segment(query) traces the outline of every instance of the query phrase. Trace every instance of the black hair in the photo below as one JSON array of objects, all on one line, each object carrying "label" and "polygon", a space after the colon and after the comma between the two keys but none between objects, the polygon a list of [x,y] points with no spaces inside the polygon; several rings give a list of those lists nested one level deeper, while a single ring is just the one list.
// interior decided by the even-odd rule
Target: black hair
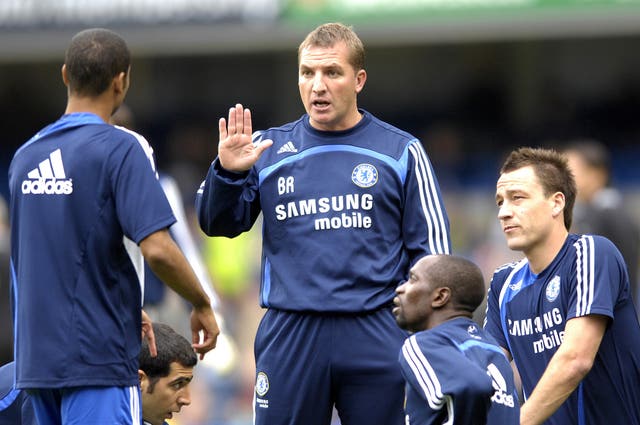
[{"label": "black hair", "polygon": [[79,32],[73,37],[65,55],[65,62],[70,91],[76,95],[94,97],[100,95],[108,88],[114,78],[122,72],[127,73],[129,69],[131,60],[130,52],[124,39],[110,29],[94,28]]},{"label": "black hair", "polygon": [[197,362],[197,356],[188,340],[173,330],[170,326],[160,323],[152,323],[157,351],[157,357],[151,357],[147,341],[143,340],[139,357],[139,367],[148,377],[150,381],[149,392],[152,392],[156,383],[160,378],[168,376],[170,372],[172,363],[176,362],[185,367],[194,367]]},{"label": "black hair", "polygon": [[471,261],[459,256],[451,255],[438,255],[438,260],[432,263],[428,269],[429,280],[434,288],[441,287],[448,287],[451,292],[451,302],[455,309],[465,311],[472,314],[484,300],[486,290],[482,273],[478,266]]}]

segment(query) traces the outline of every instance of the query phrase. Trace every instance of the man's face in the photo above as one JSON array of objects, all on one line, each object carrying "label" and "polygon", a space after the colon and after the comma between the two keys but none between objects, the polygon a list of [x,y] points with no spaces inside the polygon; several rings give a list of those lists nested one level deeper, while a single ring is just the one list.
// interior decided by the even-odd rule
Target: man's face
[{"label": "man's face", "polygon": [[397,324],[402,328],[411,332],[415,332],[427,329],[427,322],[433,310],[432,305],[432,296],[433,290],[429,282],[428,273],[428,269],[431,263],[437,259],[430,255],[419,260],[411,269],[409,273],[409,279],[400,285],[396,290],[396,296],[393,301],[395,305],[393,309]]},{"label": "man's face", "polygon": [[330,47],[309,46],[301,51],[299,61],[299,88],[301,99],[306,111],[309,115],[311,124],[315,129],[332,131],[349,129],[357,124],[360,118],[357,108],[357,94],[363,89],[366,78],[366,72],[362,69],[356,71],[349,62],[349,50],[344,42],[340,42]]},{"label": "man's face", "polygon": [[171,418],[175,412],[179,412],[182,407],[190,404],[190,400],[189,385],[193,377],[193,367],[185,367],[174,361],[170,366],[170,372],[168,376],[160,378],[151,389],[151,382],[143,371],[139,371],[141,382],[142,403],[144,420],[153,425],[162,425],[164,421]]},{"label": "man's face", "polygon": [[496,202],[499,209],[498,218],[510,249],[520,251],[527,255],[539,247],[544,245],[554,225],[554,218],[553,208],[558,206],[554,203],[553,195],[545,196],[543,188],[531,165],[501,175],[497,183]]}]

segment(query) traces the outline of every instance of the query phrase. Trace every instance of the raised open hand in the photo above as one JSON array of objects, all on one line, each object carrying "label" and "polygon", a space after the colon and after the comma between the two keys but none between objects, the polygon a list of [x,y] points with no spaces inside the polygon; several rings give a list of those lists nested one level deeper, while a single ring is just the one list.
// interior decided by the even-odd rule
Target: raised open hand
[{"label": "raised open hand", "polygon": [[272,141],[265,141],[255,146],[252,142],[252,130],[251,113],[249,109],[245,109],[241,104],[236,104],[235,107],[230,108],[227,122],[224,117],[219,119],[219,140],[218,155],[221,166],[228,171],[237,172],[242,172],[250,169],[258,159],[264,150],[272,145]]}]

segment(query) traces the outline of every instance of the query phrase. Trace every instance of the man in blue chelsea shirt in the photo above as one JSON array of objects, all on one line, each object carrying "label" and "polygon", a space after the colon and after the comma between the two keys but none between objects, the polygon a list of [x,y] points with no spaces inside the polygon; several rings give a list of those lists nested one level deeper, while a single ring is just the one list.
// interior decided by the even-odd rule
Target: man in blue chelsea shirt
[{"label": "man in blue chelsea shirt", "polygon": [[191,323],[193,347],[202,355],[214,347],[219,330],[208,298],[187,261],[166,230],[175,220],[147,152],[148,144],[141,136],[109,124],[109,118],[124,100],[130,82],[130,53],[124,40],[114,32],[104,29],[89,29],[74,35],[66,54],[61,76],[69,91],[65,114],[57,121],[42,130],[16,151],[9,168],[11,240],[11,269],[14,316],[17,389],[29,389],[39,425],[90,423],[140,423],[138,362],[141,340],[141,281],[129,251],[138,248],[156,274],[167,284],[193,305]]},{"label": "man in blue chelsea shirt", "polygon": [[577,188],[566,158],[555,151],[546,149],[520,148],[510,153],[501,169],[496,190],[499,221],[510,249],[523,252],[525,259],[499,267],[494,273],[489,291],[485,328],[515,362],[522,380],[525,402],[521,409],[521,424],[577,425],[640,424],[640,327],[631,297],[628,273],[622,255],[612,242],[602,236],[569,234]]},{"label": "man in blue chelsea shirt", "polygon": [[472,320],[472,315],[484,299],[485,287],[482,273],[478,267],[470,261],[458,256],[437,255],[424,257],[411,269],[408,280],[396,289],[395,307],[393,311],[399,326],[413,333],[404,343],[399,358],[406,382],[406,425],[464,424],[519,425],[519,404],[511,365],[497,343]]},{"label": "man in blue chelsea shirt", "polygon": [[261,212],[263,217],[263,245],[260,304],[268,309],[257,331],[255,346],[256,362],[255,425],[328,425],[335,405],[343,425],[402,425],[403,380],[396,356],[407,334],[397,327],[390,309],[396,285],[405,279],[410,267],[424,255],[450,253],[449,225],[437,180],[421,143],[415,137],[380,120],[357,106],[357,96],[365,86],[364,45],[351,28],[335,23],[320,25],[305,38],[298,50],[298,88],[306,114],[294,122],[252,134],[251,112],[238,104],[219,123],[218,158],[213,162],[197,196],[197,210],[201,227],[208,235],[233,237],[250,229]]}]

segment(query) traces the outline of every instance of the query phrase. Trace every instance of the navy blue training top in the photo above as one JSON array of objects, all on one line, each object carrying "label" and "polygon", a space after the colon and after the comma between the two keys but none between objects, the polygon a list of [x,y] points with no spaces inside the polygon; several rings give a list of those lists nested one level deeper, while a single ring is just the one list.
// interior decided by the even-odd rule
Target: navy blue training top
[{"label": "navy blue training top", "polygon": [[68,114],[37,134],[16,152],[9,168],[11,236],[11,263],[15,318],[17,388],[54,388],[80,386],[122,386],[137,385],[138,356],[141,342],[141,294],[140,281],[123,241],[124,236],[137,244],[152,233],[171,225],[176,220],[142,146],[133,133],[105,123],[98,116],[87,113]]},{"label": "navy blue training top", "polygon": [[264,152],[256,164],[245,174],[228,173],[215,159],[196,197],[196,206],[201,227],[208,235],[233,237],[251,228],[259,214],[263,214],[263,244],[260,300],[261,306],[292,311],[342,313],[371,311],[391,303],[397,284],[405,279],[412,264],[427,254],[450,254],[449,223],[436,177],[422,145],[415,137],[388,124],[361,110],[362,118],[356,126],[346,131],[319,131],[310,126],[308,114],[284,126],[254,133],[254,143],[272,139],[273,145]]},{"label": "navy blue training top", "polygon": [[532,272],[526,259],[500,267],[494,273],[489,293],[485,329],[512,355],[521,376],[525,398],[531,394],[550,361],[563,341],[566,322],[574,318],[596,315],[606,316],[610,319],[591,369],[573,393],[545,423],[551,425],[577,424],[582,425],[604,425],[613,424],[640,425],[640,327],[630,294],[629,280],[624,261],[618,249],[607,239],[601,236],[570,234],[552,263],[537,275]]}]

